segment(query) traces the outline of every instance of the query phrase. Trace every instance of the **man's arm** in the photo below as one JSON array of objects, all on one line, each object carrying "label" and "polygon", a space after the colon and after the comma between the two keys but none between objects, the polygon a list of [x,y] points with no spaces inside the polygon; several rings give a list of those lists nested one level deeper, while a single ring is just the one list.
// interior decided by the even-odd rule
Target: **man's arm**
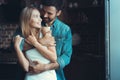
[{"label": "man's arm", "polygon": [[70,63],[72,52],[72,36],[70,28],[67,28],[66,31],[65,40],[63,42],[64,45],[63,45],[61,53],[62,55],[57,58],[57,61],[59,65],[59,68],[62,69],[67,65]]},{"label": "man's arm", "polygon": [[34,73],[38,73],[48,70],[57,69],[61,68],[61,69],[65,67],[67,65],[68,65],[71,59],[72,51],[72,36],[71,31],[69,28],[66,35],[66,38],[64,42],[63,50],[62,51],[62,55],[58,57],[57,56],[57,61],[53,63],[46,64],[42,64],[38,62],[37,63],[36,61],[37,65],[32,67],[33,66],[30,66],[31,70],[30,71]]},{"label": "man's arm", "polygon": [[59,64],[56,62],[51,63],[47,64],[43,64],[37,61],[32,62],[37,65],[33,66],[30,65],[29,68],[29,72],[35,74],[43,72],[49,70],[58,69],[59,68]]}]

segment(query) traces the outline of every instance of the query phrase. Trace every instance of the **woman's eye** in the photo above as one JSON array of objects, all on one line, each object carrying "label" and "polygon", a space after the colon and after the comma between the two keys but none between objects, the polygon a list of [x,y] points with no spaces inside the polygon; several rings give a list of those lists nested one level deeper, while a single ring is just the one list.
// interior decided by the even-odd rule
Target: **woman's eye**
[{"label": "woman's eye", "polygon": [[40,15],[33,15],[34,18],[40,18]]},{"label": "woman's eye", "polygon": [[35,16],[38,18],[41,16],[37,15]]}]

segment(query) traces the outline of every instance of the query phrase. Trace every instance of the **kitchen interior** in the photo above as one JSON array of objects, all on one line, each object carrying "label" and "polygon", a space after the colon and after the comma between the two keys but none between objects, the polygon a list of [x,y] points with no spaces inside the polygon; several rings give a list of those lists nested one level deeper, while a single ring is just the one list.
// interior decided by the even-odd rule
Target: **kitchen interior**
[{"label": "kitchen interior", "polygon": [[[72,31],[73,39],[73,45],[72,43],[73,48],[73,52],[70,64],[69,65],[65,67],[64,72],[65,70],[65,75],[67,80],[105,80],[106,78],[106,76],[105,71],[106,73],[105,66],[105,32],[105,6],[104,4],[105,0],[66,0],[66,7],[63,11],[63,13],[59,18],[69,25]],[[17,71],[17,59],[15,54],[10,47],[11,43],[12,37],[17,27],[18,28],[19,26],[19,16],[21,11],[24,6],[33,5],[38,6],[36,7],[41,8],[40,0],[0,0],[0,80],[15,80]]]}]

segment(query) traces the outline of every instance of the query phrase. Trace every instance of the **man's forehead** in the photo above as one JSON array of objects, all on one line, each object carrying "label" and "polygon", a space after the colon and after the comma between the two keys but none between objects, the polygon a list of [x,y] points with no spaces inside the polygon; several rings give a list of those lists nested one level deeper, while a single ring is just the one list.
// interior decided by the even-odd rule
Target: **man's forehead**
[{"label": "man's forehead", "polygon": [[43,6],[43,9],[49,11],[56,11],[56,10],[55,6]]}]

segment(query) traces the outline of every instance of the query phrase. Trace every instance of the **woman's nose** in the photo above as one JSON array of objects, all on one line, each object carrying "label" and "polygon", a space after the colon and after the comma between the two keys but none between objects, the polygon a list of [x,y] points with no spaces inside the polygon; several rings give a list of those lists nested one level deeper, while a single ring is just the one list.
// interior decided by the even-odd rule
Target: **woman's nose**
[{"label": "woman's nose", "polygon": [[40,21],[42,21],[42,18],[40,18]]},{"label": "woman's nose", "polygon": [[42,18],[40,16],[39,21],[42,21]]},{"label": "woman's nose", "polygon": [[48,17],[47,13],[44,13],[44,17]]}]

